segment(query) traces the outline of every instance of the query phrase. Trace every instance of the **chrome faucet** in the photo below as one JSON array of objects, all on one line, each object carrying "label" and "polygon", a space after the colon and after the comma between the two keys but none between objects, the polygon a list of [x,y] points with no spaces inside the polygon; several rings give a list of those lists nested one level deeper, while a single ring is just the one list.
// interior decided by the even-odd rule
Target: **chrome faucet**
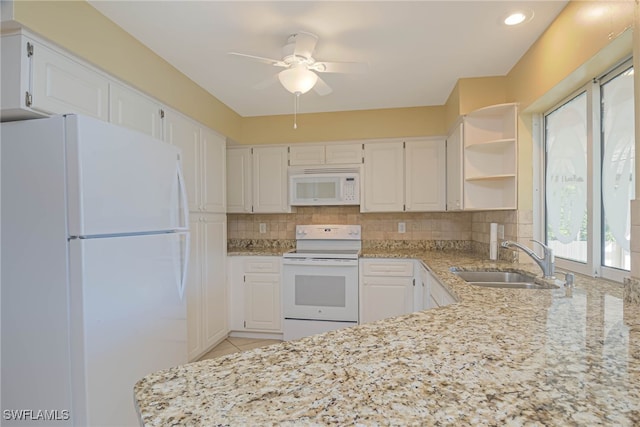
[{"label": "chrome faucet", "polygon": [[502,248],[516,247],[520,249],[528,255],[539,265],[543,272],[543,277],[549,279],[554,278],[555,268],[553,250],[548,246],[536,240],[530,240],[541,245],[543,249],[544,255],[541,259],[534,251],[519,243],[506,240],[501,243]]}]

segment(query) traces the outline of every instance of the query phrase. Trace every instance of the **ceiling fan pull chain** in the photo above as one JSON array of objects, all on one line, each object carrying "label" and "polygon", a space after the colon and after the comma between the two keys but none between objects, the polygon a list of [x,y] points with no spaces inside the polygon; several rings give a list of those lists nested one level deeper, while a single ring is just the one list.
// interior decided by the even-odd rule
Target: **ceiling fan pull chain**
[{"label": "ceiling fan pull chain", "polygon": [[299,102],[300,92],[296,92],[294,95],[294,122],[293,129],[297,129],[297,112],[299,104]]}]

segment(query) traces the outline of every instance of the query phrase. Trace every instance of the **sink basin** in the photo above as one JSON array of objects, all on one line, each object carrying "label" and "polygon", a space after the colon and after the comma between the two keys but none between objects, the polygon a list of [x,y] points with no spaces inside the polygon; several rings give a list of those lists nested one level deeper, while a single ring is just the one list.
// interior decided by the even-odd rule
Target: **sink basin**
[{"label": "sink basin", "polygon": [[525,289],[553,289],[558,287],[542,283],[536,283],[533,276],[515,272],[489,271],[461,271],[453,270],[453,273],[457,275],[472,285],[485,287],[498,288]]}]

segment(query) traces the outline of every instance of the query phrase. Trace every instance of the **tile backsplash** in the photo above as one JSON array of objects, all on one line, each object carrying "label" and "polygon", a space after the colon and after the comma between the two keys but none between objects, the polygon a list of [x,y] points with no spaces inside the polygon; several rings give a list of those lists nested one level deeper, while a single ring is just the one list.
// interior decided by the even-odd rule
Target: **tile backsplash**
[{"label": "tile backsplash", "polygon": [[[295,239],[295,225],[300,224],[360,224],[362,228],[362,237],[364,242],[371,241],[463,241],[472,242],[472,250],[488,254],[489,242],[489,228],[492,221],[505,226],[505,239],[527,241],[531,238],[532,216],[521,211],[441,212],[409,213],[360,213],[358,205],[346,207],[298,207],[295,213],[283,214],[228,214],[228,239],[251,239],[256,240],[267,239],[290,240]],[[515,256],[513,251],[505,250],[500,253],[501,258]],[[397,226],[401,222],[405,224],[405,233],[400,233]],[[263,233],[260,232],[260,224],[264,224]]]},{"label": "tile backsplash", "polygon": [[[347,207],[298,207],[296,212],[288,214],[228,214],[228,238],[233,239],[295,239],[295,225],[300,224],[361,224],[363,240],[470,240],[472,235],[471,220],[471,214],[466,212],[426,213],[360,213],[358,205]],[[398,232],[398,222],[405,222],[405,233]],[[265,224],[265,233],[260,233],[260,224]]]}]

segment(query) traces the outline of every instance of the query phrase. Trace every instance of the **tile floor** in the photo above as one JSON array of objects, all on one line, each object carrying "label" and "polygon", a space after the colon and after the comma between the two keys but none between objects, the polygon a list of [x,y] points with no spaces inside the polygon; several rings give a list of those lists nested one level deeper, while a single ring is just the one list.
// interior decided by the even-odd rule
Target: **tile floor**
[{"label": "tile floor", "polygon": [[228,337],[210,351],[200,358],[200,360],[210,359],[222,356],[228,354],[250,350],[256,348],[274,344],[282,342],[278,340],[247,338]]}]

